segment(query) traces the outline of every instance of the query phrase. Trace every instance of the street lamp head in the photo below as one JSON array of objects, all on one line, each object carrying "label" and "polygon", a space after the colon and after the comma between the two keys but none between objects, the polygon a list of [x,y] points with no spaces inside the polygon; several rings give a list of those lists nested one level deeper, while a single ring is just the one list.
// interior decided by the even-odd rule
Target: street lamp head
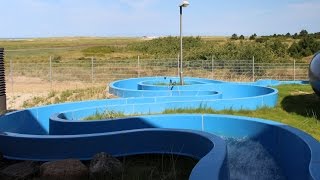
[{"label": "street lamp head", "polygon": [[183,0],[181,4],[180,3],[180,7],[186,7],[190,4],[189,3],[187,0]]}]

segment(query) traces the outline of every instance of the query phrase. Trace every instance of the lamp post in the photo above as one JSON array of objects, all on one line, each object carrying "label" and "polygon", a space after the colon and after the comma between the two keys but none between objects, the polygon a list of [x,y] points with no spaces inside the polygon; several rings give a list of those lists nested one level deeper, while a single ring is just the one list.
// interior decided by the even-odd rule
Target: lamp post
[{"label": "lamp post", "polygon": [[180,9],[180,84],[183,85],[184,85],[183,76],[183,49],[182,34],[182,10],[183,8],[188,6],[189,4],[190,3],[186,0],[183,0],[181,4],[179,5]]}]

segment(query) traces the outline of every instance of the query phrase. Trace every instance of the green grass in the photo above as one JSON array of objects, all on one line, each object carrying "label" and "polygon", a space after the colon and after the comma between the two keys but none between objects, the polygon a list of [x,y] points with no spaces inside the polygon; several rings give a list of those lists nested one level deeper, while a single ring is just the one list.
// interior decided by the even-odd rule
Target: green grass
[{"label": "green grass", "polygon": [[210,108],[203,106],[196,109],[169,109],[163,112],[164,114],[187,113],[215,114],[224,114],[246,116],[267,119],[276,121],[287,124],[302,130],[308,133],[318,140],[320,140],[320,98],[315,95],[312,90],[310,86],[306,85],[283,85],[276,87],[279,91],[279,97],[277,105],[275,108],[262,108],[256,111],[242,110],[239,111],[229,110],[216,111]]},{"label": "green grass", "polygon": [[91,37],[65,37],[63,38],[38,38],[22,40],[11,41],[5,40],[0,40],[0,47],[4,47],[6,51],[6,60],[23,61],[30,62],[35,61],[39,62],[40,61],[48,62],[50,56],[61,57],[65,61],[76,60],[85,56],[103,56],[108,55],[108,58],[129,58],[137,56],[135,52],[124,52],[120,50],[129,44],[138,42],[143,41],[142,38],[123,38],[119,37],[115,38]]},{"label": "green grass", "polygon": [[102,112],[96,111],[96,113],[90,116],[83,118],[83,120],[97,120],[114,119],[124,117],[130,117],[137,116],[157,114],[155,113],[149,113],[141,114],[137,113],[133,114],[124,114],[124,113],[120,111],[110,110],[107,109]]},{"label": "green grass", "polygon": [[83,120],[98,120],[109,119],[113,119],[117,118],[126,117],[126,115],[122,112],[111,110],[107,110],[101,113],[99,112],[97,112],[95,114],[84,118]]}]

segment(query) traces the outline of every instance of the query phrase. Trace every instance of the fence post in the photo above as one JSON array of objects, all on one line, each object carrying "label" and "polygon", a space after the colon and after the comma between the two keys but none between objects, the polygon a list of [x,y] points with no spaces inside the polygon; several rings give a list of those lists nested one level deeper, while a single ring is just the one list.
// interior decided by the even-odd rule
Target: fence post
[{"label": "fence post", "polygon": [[255,59],[253,55],[252,62],[252,80],[254,83],[255,79]]},{"label": "fence post", "polygon": [[49,59],[49,74],[50,86],[51,91],[52,89],[52,56],[50,56]]},{"label": "fence post", "polygon": [[91,60],[91,79],[92,83],[91,81],[93,87],[94,79],[94,59],[92,55]]},{"label": "fence post", "polygon": [[201,70],[205,69],[204,68],[204,60],[202,60],[201,67],[202,65]]},{"label": "fence post", "polygon": [[296,79],[296,61],[294,59],[293,68],[293,78],[295,82]]},{"label": "fence post", "polygon": [[137,61],[138,65],[137,63],[138,67],[138,77],[140,77],[140,57],[139,55],[137,60],[139,61]]},{"label": "fence post", "polygon": [[212,69],[211,75],[212,80],[213,79],[214,67],[214,62],[213,55],[211,59],[212,63],[212,66],[211,71]]}]

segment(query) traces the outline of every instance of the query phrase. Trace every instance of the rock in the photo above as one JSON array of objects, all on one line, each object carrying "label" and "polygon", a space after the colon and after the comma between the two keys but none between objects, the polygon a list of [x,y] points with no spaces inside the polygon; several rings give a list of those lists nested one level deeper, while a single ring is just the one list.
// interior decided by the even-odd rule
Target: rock
[{"label": "rock", "polygon": [[123,171],[123,166],[121,162],[117,159],[106,153],[102,152],[103,153],[99,153],[94,156],[90,163],[89,172],[90,170],[90,178],[93,179],[110,179],[120,176]]},{"label": "rock", "polygon": [[87,180],[88,178],[88,169],[80,160],[70,159],[65,159],[67,160],[63,160],[48,162],[45,163],[40,166],[40,173],[41,179],[56,180]]},{"label": "rock", "polygon": [[17,163],[9,166],[0,171],[0,179],[9,180],[13,179],[16,180],[25,179],[29,179],[36,175],[39,171],[39,164],[33,161],[25,161],[23,162]]}]

